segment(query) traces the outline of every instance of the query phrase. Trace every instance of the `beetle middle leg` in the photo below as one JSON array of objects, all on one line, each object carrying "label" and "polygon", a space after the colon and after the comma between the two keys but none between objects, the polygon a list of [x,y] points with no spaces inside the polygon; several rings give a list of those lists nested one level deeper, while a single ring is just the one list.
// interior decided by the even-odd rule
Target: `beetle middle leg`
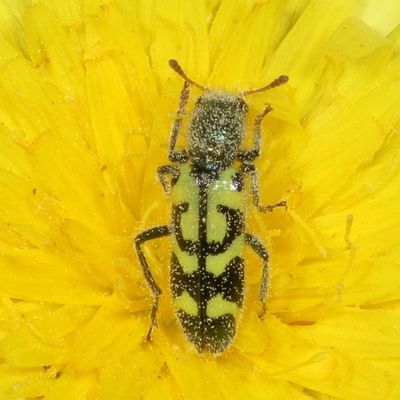
[{"label": "beetle middle leg", "polygon": [[260,204],[259,193],[259,183],[255,165],[250,163],[243,163],[241,168],[242,174],[249,174],[251,179],[251,183],[253,202],[259,211],[264,212],[271,212],[274,208],[283,207],[287,208],[287,204],[286,201],[281,201],[277,203],[270,205],[264,206]]},{"label": "beetle middle leg", "polygon": [[266,302],[268,285],[269,271],[269,258],[267,249],[259,239],[253,235],[249,233],[245,233],[245,243],[250,246],[263,261],[263,269],[260,287],[259,295],[259,299],[262,304],[262,308],[259,317],[261,318],[265,315],[266,309]]},{"label": "beetle middle leg", "polygon": [[[164,190],[167,194],[170,194],[171,187],[174,181],[178,178],[179,174],[179,169],[176,167],[172,165],[164,165],[159,167],[158,166],[157,173],[158,177],[161,184]],[[169,181],[165,178],[167,174],[171,176],[172,179],[168,182]]]},{"label": "beetle middle leg", "polygon": [[161,290],[154,278],[141,247],[143,243],[144,243],[150,240],[167,236],[171,234],[171,227],[166,225],[154,227],[142,232],[136,236],[135,240],[135,244],[136,250],[142,269],[145,278],[149,286],[153,296],[153,303],[151,313],[151,321],[149,329],[146,336],[146,340],[149,341],[151,340],[151,335],[153,330],[157,325],[157,320],[158,300],[161,294]]}]

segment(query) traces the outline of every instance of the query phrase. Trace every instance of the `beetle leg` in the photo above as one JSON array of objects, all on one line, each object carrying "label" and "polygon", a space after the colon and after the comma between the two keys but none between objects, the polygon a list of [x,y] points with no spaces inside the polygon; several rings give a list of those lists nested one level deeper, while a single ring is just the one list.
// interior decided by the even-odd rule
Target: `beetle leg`
[{"label": "beetle leg", "polygon": [[171,186],[171,182],[166,179],[167,174],[171,175],[172,179],[172,180],[176,180],[178,178],[179,174],[179,169],[176,167],[172,165],[166,165],[158,167],[157,174],[160,182],[165,192],[169,195],[170,193]]},{"label": "beetle leg", "polygon": [[189,84],[186,80],[180,95],[180,100],[176,118],[173,124],[170,142],[169,149],[169,160],[173,162],[183,163],[187,161],[188,157],[187,150],[179,151],[175,151],[175,148],[181,125],[181,121],[184,114],[185,107],[187,103],[189,96]]},{"label": "beetle leg", "polygon": [[267,114],[273,110],[271,106],[268,104],[262,113],[257,115],[255,119],[254,125],[253,144],[253,148],[249,150],[239,150],[238,153],[237,158],[242,161],[252,161],[259,157],[260,153],[261,131],[261,124],[263,119]]},{"label": "beetle leg", "polygon": [[171,234],[171,227],[164,225],[160,226],[154,227],[142,232],[136,236],[135,241],[135,246],[136,250],[142,269],[144,276],[151,291],[153,296],[153,303],[151,313],[151,321],[149,329],[146,336],[146,340],[149,341],[151,340],[151,335],[153,330],[157,325],[157,320],[158,300],[161,294],[161,290],[155,280],[150,270],[149,266],[142,250],[141,245],[149,240],[163,237]]},{"label": "beetle leg", "polygon": [[279,207],[283,207],[287,208],[287,204],[286,201],[281,201],[277,203],[270,205],[264,206],[260,204],[259,193],[259,183],[255,165],[250,163],[243,163],[241,169],[244,174],[249,174],[251,178],[251,182],[253,202],[259,211],[264,212],[271,212],[275,208]]},{"label": "beetle leg", "polygon": [[258,238],[253,235],[249,233],[245,233],[245,243],[249,245],[263,261],[263,269],[260,288],[259,295],[259,299],[262,304],[262,308],[259,317],[262,318],[266,311],[266,303],[269,275],[269,265],[268,261],[269,259],[268,252],[266,248]]}]

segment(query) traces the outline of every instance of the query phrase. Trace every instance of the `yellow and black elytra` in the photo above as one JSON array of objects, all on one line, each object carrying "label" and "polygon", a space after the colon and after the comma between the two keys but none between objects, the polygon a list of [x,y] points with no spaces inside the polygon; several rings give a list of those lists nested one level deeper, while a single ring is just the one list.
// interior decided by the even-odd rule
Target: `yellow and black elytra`
[{"label": "yellow and black elytra", "polygon": [[[277,207],[286,206],[284,201],[265,207],[259,204],[258,179],[253,161],[260,155],[261,124],[263,117],[273,109],[269,105],[255,118],[253,147],[247,150],[240,148],[244,134],[244,124],[248,109],[244,96],[273,88],[286,83],[289,79],[283,75],[264,87],[243,92],[238,96],[223,92],[211,91],[189,79],[175,59],[168,63],[184,80],[177,117],[173,124],[168,159],[174,164],[158,167],[158,176],[165,191],[172,196],[172,224],[154,227],[139,234],[135,240],[136,250],[147,282],[154,297],[151,313],[151,322],[146,339],[151,340],[152,331],[157,324],[158,301],[161,291],[152,274],[141,247],[144,242],[172,234],[173,244],[170,277],[171,290],[178,318],[186,336],[199,352],[206,350],[216,355],[226,350],[235,335],[239,314],[243,304],[244,290],[244,270],[243,247],[248,244],[264,262],[259,295],[264,315],[268,278],[268,252],[259,239],[245,231],[244,210],[245,206],[244,177],[250,176],[254,204],[262,212],[270,211]],[[177,140],[185,107],[188,100],[190,85],[197,87],[205,92],[197,99],[188,130],[188,148],[180,151],[175,150]],[[235,160],[240,166],[234,166]]]}]

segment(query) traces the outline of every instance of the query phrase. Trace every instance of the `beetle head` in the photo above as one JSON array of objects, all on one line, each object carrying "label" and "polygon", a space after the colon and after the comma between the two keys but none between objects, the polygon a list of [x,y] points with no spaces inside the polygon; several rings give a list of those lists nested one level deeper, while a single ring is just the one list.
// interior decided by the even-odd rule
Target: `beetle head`
[{"label": "beetle head", "polygon": [[243,136],[245,118],[248,110],[248,106],[242,98],[223,92],[206,92],[203,96],[199,97],[195,106],[188,132],[189,150],[193,163],[202,170],[221,170],[231,165],[235,158]]}]

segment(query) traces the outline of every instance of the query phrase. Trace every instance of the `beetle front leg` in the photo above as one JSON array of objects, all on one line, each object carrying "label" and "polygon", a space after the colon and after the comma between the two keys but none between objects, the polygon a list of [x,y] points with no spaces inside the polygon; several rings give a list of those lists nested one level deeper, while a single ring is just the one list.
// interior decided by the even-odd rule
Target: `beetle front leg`
[{"label": "beetle front leg", "polygon": [[158,167],[157,172],[158,177],[161,184],[164,190],[168,195],[170,194],[171,186],[171,182],[167,182],[166,176],[167,174],[171,175],[173,181],[177,179],[179,175],[179,169],[176,167],[172,165],[166,165]]},{"label": "beetle front leg", "polygon": [[146,340],[149,341],[151,340],[151,335],[153,330],[157,325],[157,320],[158,300],[161,294],[161,290],[154,278],[150,270],[149,266],[142,250],[141,245],[149,240],[163,237],[171,234],[171,227],[165,225],[161,226],[157,226],[142,232],[136,236],[135,241],[135,246],[136,250],[147,284],[148,284],[153,296],[153,303],[151,313],[151,321],[149,329],[146,336]]},{"label": "beetle front leg", "polygon": [[254,125],[253,144],[253,148],[249,150],[239,150],[237,157],[240,161],[250,162],[254,160],[259,157],[260,153],[261,135],[261,124],[263,119],[267,114],[273,110],[272,107],[268,104],[262,113],[257,115],[255,119]]},{"label": "beetle front leg", "polygon": [[269,265],[268,261],[269,261],[268,251],[259,239],[253,235],[245,232],[245,243],[250,246],[263,261],[263,269],[260,287],[259,295],[259,299],[262,304],[262,308],[259,316],[261,319],[265,315],[266,309],[266,302],[268,285],[269,275]]},{"label": "beetle front leg", "polygon": [[277,203],[270,205],[265,206],[260,205],[259,192],[259,183],[255,165],[250,163],[243,163],[241,169],[242,173],[250,175],[252,192],[253,202],[259,211],[264,212],[271,212],[274,208],[283,207],[287,208],[287,204],[286,201],[281,201]]}]

